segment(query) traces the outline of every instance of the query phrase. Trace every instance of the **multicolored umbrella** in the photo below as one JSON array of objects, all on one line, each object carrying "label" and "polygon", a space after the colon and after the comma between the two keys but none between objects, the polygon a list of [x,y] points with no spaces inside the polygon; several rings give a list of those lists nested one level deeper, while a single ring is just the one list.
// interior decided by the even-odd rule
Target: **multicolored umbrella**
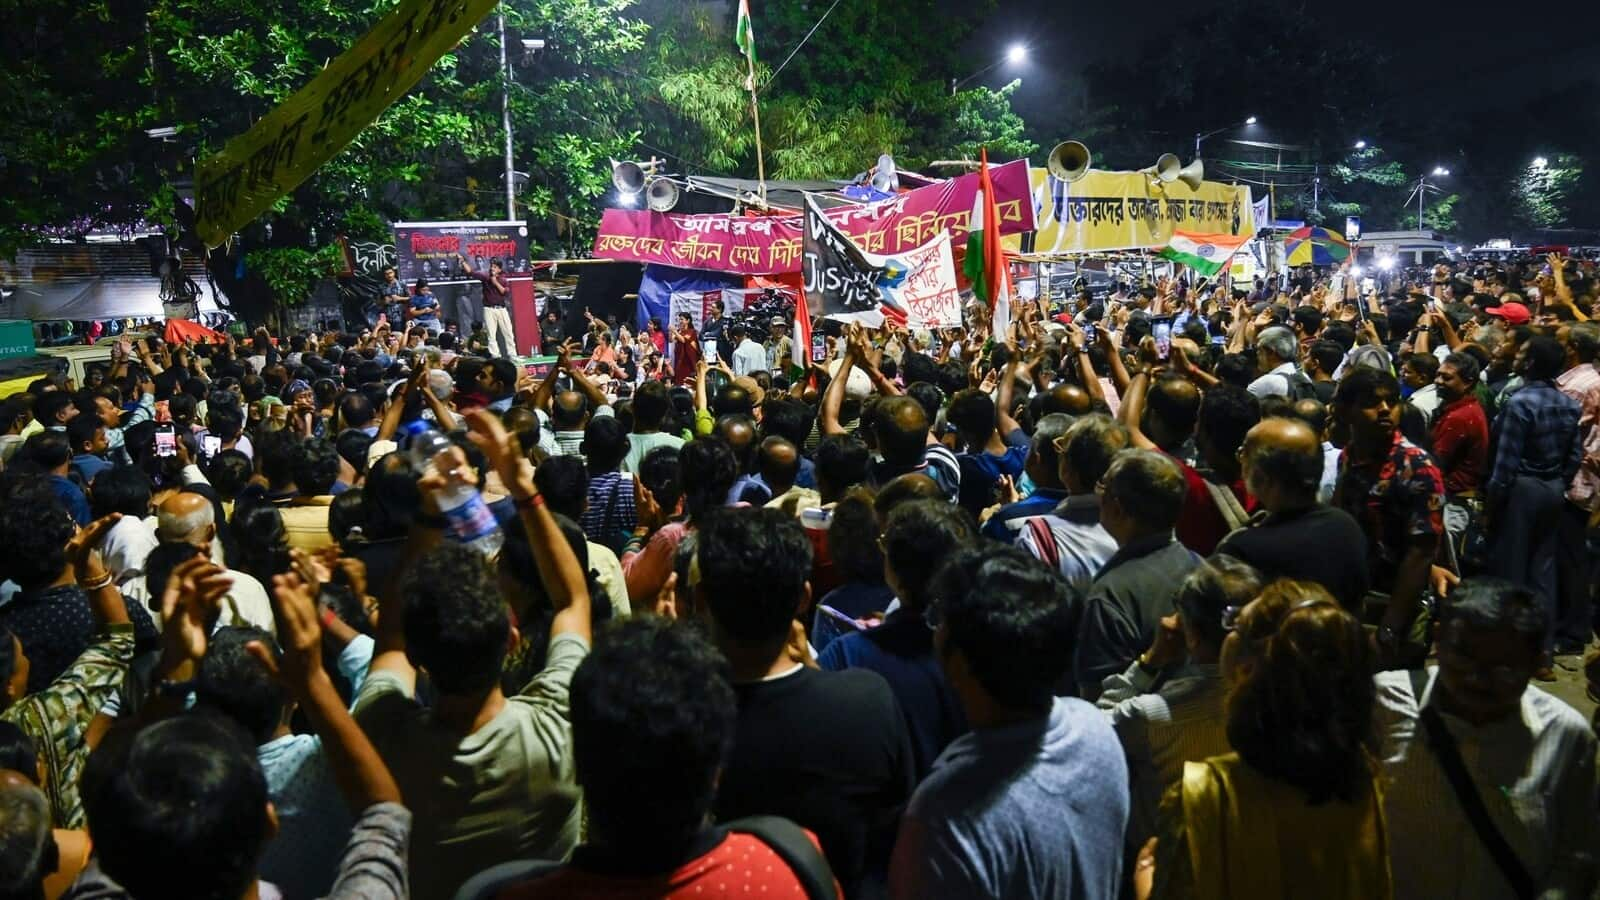
[{"label": "multicolored umbrella", "polygon": [[1286,263],[1291,266],[1306,265],[1337,265],[1345,261],[1350,255],[1350,246],[1343,236],[1325,228],[1307,225],[1285,236]]}]

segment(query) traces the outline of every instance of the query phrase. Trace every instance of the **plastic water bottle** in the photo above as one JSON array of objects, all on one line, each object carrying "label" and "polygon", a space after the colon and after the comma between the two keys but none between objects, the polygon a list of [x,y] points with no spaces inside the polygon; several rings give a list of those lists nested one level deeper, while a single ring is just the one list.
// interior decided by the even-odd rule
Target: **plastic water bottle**
[{"label": "plastic water bottle", "polygon": [[448,470],[446,488],[436,497],[440,512],[447,520],[446,533],[456,541],[474,547],[488,557],[496,555],[502,546],[504,537],[495,518],[475,486],[465,478],[470,470],[464,461],[459,466],[448,454],[455,446],[448,438],[422,421],[416,421],[405,427],[410,438],[408,452],[420,472]]}]

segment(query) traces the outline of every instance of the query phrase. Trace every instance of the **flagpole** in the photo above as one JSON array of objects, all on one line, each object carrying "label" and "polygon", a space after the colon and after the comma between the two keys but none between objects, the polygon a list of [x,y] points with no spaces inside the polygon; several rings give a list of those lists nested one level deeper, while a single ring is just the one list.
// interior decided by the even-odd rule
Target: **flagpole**
[{"label": "flagpole", "polygon": [[756,91],[753,52],[747,55],[748,72],[746,85],[749,90],[751,99],[758,169],[758,191],[762,207],[766,207],[766,190],[764,162],[759,114],[758,95]]}]

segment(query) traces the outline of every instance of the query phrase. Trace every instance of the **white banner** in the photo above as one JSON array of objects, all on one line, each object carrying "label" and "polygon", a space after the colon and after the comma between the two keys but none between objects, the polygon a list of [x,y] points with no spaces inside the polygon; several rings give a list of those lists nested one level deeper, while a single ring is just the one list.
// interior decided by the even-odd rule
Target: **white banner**
[{"label": "white banner", "polygon": [[954,269],[950,238],[947,233],[942,233],[932,241],[906,253],[881,257],[887,273],[880,282],[880,290],[888,302],[906,311],[908,328],[940,328],[959,327],[963,324],[961,302]]}]

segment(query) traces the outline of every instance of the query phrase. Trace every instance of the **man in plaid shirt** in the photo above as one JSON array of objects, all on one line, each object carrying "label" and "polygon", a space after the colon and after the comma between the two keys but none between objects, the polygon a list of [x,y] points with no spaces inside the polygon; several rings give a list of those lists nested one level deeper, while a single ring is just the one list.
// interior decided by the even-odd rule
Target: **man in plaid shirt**
[{"label": "man in plaid shirt", "polygon": [[1558,618],[1557,548],[1566,487],[1577,473],[1583,453],[1579,403],[1558,390],[1553,380],[1562,370],[1566,354],[1555,338],[1541,335],[1527,340],[1519,350],[1514,367],[1525,385],[1510,396],[1494,423],[1491,475],[1485,487],[1487,529],[1491,537],[1489,568],[1493,574],[1538,590],[1549,613],[1544,644],[1547,652],[1555,649],[1555,628]]}]

